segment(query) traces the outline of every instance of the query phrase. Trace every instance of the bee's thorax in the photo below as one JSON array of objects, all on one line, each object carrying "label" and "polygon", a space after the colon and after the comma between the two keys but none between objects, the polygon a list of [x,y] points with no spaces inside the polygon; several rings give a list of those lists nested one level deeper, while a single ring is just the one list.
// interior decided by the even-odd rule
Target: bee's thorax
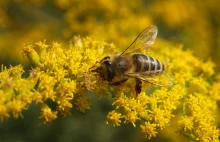
[{"label": "bee's thorax", "polygon": [[114,74],[117,76],[122,76],[132,68],[132,64],[128,59],[124,57],[119,55],[115,55],[113,58],[112,65]]}]

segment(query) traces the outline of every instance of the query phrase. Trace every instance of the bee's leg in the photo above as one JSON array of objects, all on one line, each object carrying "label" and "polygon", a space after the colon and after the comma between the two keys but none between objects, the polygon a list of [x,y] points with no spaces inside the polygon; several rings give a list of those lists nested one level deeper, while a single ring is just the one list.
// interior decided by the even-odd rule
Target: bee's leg
[{"label": "bee's leg", "polygon": [[148,76],[150,77],[146,76],[149,74],[147,73],[141,73],[141,77],[140,74],[134,73],[132,73],[126,74],[126,76],[141,80],[145,82],[147,82],[153,85],[159,86],[162,87],[168,87],[173,85],[173,79],[165,72],[164,72],[160,75],[165,75],[165,77],[167,77],[169,82],[164,83],[160,82],[161,81],[153,77],[157,77],[155,76]]},{"label": "bee's leg", "polygon": [[129,79],[127,78],[125,79],[124,79],[120,81],[116,82],[110,83],[108,84],[111,85],[117,86],[123,83]]},{"label": "bee's leg", "polygon": [[140,94],[142,86],[141,85],[142,83],[140,79],[136,78],[136,85],[135,87],[136,95],[137,98],[138,94]]}]

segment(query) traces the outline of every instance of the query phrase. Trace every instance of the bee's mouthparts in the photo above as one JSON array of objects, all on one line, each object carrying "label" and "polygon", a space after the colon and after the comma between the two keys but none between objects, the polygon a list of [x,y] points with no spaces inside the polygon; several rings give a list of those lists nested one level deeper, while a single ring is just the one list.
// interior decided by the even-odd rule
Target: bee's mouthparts
[{"label": "bee's mouthparts", "polygon": [[89,71],[93,72],[98,72],[98,70],[96,69],[94,69]]}]

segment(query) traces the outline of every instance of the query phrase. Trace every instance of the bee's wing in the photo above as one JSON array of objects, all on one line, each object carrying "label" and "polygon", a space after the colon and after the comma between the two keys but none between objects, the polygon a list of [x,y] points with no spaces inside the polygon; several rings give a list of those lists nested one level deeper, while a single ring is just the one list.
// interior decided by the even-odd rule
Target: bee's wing
[{"label": "bee's wing", "polygon": [[151,76],[147,75],[147,73],[146,72],[142,72],[138,73],[139,72],[135,72],[133,73],[127,73],[126,76],[131,77],[142,80],[143,81],[150,83],[154,85],[161,86],[172,86],[173,84],[173,79],[165,72],[163,72],[163,73],[159,75]]},{"label": "bee's wing", "polygon": [[131,53],[137,52],[141,49],[149,49],[150,46],[153,45],[157,35],[157,31],[158,33],[157,27],[152,25],[153,26],[148,27],[141,32],[131,44],[130,46],[126,48],[124,52],[122,52],[123,55]]}]

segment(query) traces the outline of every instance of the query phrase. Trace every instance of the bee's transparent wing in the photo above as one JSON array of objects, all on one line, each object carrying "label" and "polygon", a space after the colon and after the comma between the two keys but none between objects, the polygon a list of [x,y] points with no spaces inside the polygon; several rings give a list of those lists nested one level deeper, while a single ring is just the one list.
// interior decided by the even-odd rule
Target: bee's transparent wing
[{"label": "bee's transparent wing", "polygon": [[142,72],[138,73],[139,72],[135,72],[133,73],[128,73],[127,76],[139,79],[145,82],[147,82],[154,85],[161,86],[172,86],[173,84],[173,78],[172,78],[165,72],[163,72],[163,73],[159,75],[151,76],[147,75],[147,73],[146,72]]},{"label": "bee's transparent wing", "polygon": [[141,49],[145,49],[145,50],[149,49],[150,46],[153,45],[157,35],[158,29],[157,31],[157,27],[152,25],[153,26],[148,27],[141,32],[131,44],[130,46],[126,48],[124,52],[122,52],[123,55],[132,53],[137,52]]}]

